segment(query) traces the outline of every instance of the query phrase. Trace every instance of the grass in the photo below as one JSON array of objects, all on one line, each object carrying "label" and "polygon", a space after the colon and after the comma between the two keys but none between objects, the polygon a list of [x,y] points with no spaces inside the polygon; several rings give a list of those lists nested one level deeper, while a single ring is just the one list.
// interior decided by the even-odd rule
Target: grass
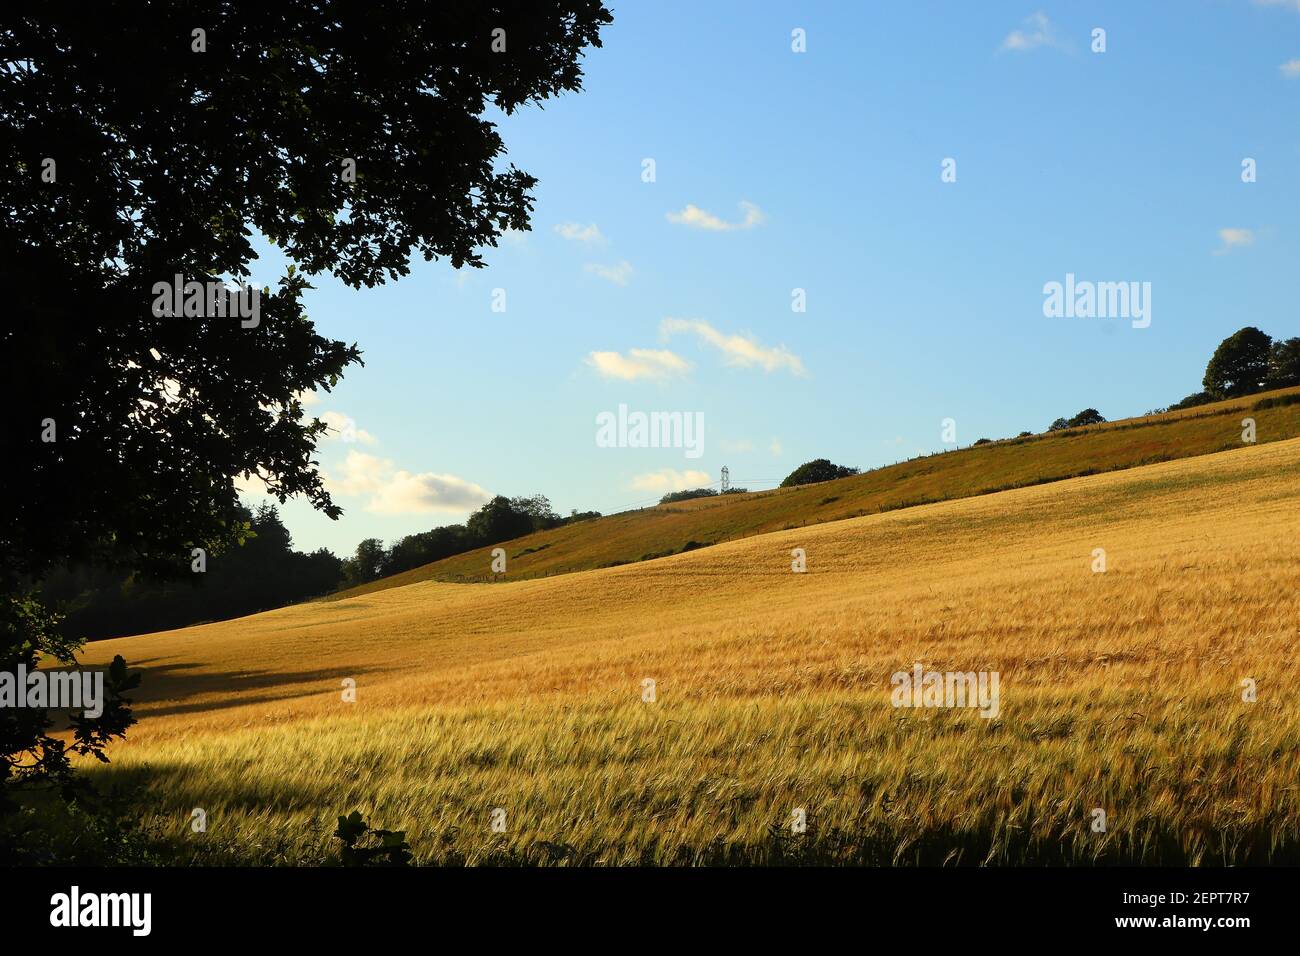
[{"label": "grass", "polygon": [[[1242,418],[1255,417],[1259,444],[1300,437],[1300,389],[1289,389],[1153,416],[998,442],[919,458],[849,478],[794,488],[696,499],[626,512],[530,535],[512,542],[508,579],[559,574],[657,559],[681,552],[688,542],[711,544],[776,531],[1105,472],[1242,447]],[[423,581],[488,582],[502,579],[491,573],[491,547],[468,552],[346,591],[328,599],[354,596]]]},{"label": "grass", "polygon": [[[139,808],[163,857],[182,862],[302,863],[324,858],[337,815],[359,808],[374,824],[407,832],[417,862],[458,864],[911,863],[1300,863],[1300,709],[1296,703],[1300,541],[1300,440],[1292,440],[760,535],[631,565],[487,585],[429,581],[162,634],[97,642],[87,649],[92,664],[120,653],[145,671],[136,727],[96,778],[137,787]],[[894,709],[889,677],[919,661],[928,669],[999,672],[1002,713],[990,721],[972,711]],[[208,833],[190,832],[190,811],[208,811]],[[790,573],[791,549],[805,549],[808,573]],[[1219,419],[1206,417],[1207,441],[1227,440]],[[1106,549],[1107,572],[1092,573],[1093,549]],[[1242,679],[1257,681],[1258,701],[1242,701]],[[807,812],[806,834],[788,826],[797,807]],[[343,679],[356,680],[356,703],[341,701]],[[1106,810],[1107,831],[1091,831],[1093,809]],[[490,829],[495,807],[506,811],[505,833]],[[655,681],[655,702],[642,700],[644,679]],[[856,495],[850,480],[836,484],[841,500]]]}]

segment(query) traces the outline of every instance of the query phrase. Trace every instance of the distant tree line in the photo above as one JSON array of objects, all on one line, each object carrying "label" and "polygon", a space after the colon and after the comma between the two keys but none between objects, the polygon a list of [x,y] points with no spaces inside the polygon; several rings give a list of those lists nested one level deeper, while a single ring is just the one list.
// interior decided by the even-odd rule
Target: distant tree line
[{"label": "distant tree line", "polygon": [[343,578],[343,562],[325,548],[305,554],[293,549],[291,536],[273,505],[264,505],[253,512],[241,506],[243,544],[202,555],[201,571],[192,571],[186,579],[165,581],[142,574],[81,564],[49,571],[38,588],[41,602],[65,613],[60,629],[69,638],[96,639],[165,630],[208,621],[227,619],[289,604],[333,591]]},{"label": "distant tree line", "polygon": [[598,511],[579,512],[575,510],[567,517],[556,514],[546,496],[538,494],[530,497],[514,497],[496,496],[470,515],[465,524],[436,527],[428,531],[402,537],[386,548],[380,539],[368,538],[360,542],[354,555],[342,562],[343,586],[351,587],[403,572],[451,556],[571,523],[601,517]]},{"label": "distant tree line", "polygon": [[1049,427],[1048,431],[1053,432],[1071,428],[1105,423],[1106,419],[1094,408],[1087,408],[1069,419],[1061,418],[1056,419]]},{"label": "distant tree line", "polygon": [[1188,408],[1263,391],[1300,385],[1300,338],[1275,339],[1255,327],[1243,327],[1221,342],[1208,363],[1202,383],[1203,389],[1170,406],[1166,411]]},{"label": "distant tree line", "polygon": [[[1203,378],[1202,389],[1167,407],[1148,410],[1148,415],[1180,410],[1265,391],[1300,385],[1300,337],[1274,340],[1266,333],[1253,326],[1240,329],[1222,341],[1209,360]],[[1048,427],[1050,432],[1079,426],[1104,423],[1105,419],[1094,409],[1087,409],[1070,419],[1059,418]]]},{"label": "distant tree line", "polygon": [[243,543],[204,556],[203,571],[178,581],[82,565],[50,571],[40,586],[41,600],[65,614],[60,627],[66,636],[91,640],[173,629],[199,623],[229,619],[287,605],[388,576],[467,551],[569,523],[600,517],[600,512],[573,512],[565,518],[555,514],[545,495],[526,497],[495,497],[470,516],[464,525],[444,526],[400,538],[387,548],[375,537],[361,541],[352,557],[342,560],[325,548],[307,554],[293,549],[292,538],[274,505],[264,505],[253,511],[241,506]]},{"label": "distant tree line", "polygon": [[660,500],[659,504],[666,504],[704,497],[713,496],[718,496],[722,494],[736,494],[747,493],[748,488],[729,488],[725,493],[711,488],[703,487],[672,492],[664,495]]}]

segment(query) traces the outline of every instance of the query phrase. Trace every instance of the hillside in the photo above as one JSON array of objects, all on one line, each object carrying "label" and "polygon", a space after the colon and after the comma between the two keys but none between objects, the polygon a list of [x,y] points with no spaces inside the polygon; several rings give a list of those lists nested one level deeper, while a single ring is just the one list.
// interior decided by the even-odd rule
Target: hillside
[{"label": "hillside", "polygon": [[[138,785],[145,829],[179,860],[296,863],[322,859],[337,815],[357,808],[378,825],[405,829],[420,862],[671,863],[742,861],[1300,863],[1300,708],[1296,704],[1300,547],[1300,440],[1292,440],[762,535],[652,562],[492,585],[425,582],[173,632],[97,642],[86,650],[91,665],[121,654],[144,672],[136,725],[95,779]],[[1001,674],[1001,714],[990,721],[969,710],[904,710],[890,706],[891,674],[917,663],[940,670],[991,670]],[[1221,416],[1187,422],[1186,447],[1230,440]],[[1116,428],[1099,433],[1123,448],[1153,431]],[[208,833],[189,831],[192,807],[209,812]],[[807,811],[808,833],[790,836],[792,810]],[[807,574],[791,573],[790,551],[807,550]],[[1109,814],[1106,833],[1089,829],[1095,807]],[[1258,701],[1242,701],[1242,679],[1258,683]],[[340,686],[355,679],[357,702],[342,702]],[[1091,570],[1097,547],[1107,551],[1106,573]],[[505,812],[506,832],[491,832],[494,808]],[[1262,441],[1279,418],[1260,415]],[[655,700],[643,701],[644,680],[655,680]]]},{"label": "hillside", "polygon": [[[1008,440],[915,459],[845,479],[794,488],[699,499],[626,512],[541,532],[505,543],[509,580],[627,564],[752,535],[871,514],[924,503],[969,497],[1003,490],[1242,447],[1242,418],[1248,415],[1257,422],[1257,441],[1261,444],[1300,436],[1300,388],[1292,388],[1166,414]],[[502,580],[490,572],[491,548],[480,548],[339,593],[326,600],[358,595],[427,580],[460,582]],[[1256,405],[1279,400],[1292,402],[1262,409]]]}]

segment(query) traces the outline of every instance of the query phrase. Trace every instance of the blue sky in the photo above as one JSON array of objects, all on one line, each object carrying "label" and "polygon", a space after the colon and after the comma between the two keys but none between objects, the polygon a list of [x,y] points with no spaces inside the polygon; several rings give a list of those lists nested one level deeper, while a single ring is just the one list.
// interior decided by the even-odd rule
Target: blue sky
[{"label": "blue sky", "polygon": [[[624,511],[729,465],[734,484],[766,488],[812,457],[869,468],[942,448],[941,420],[956,420],[958,444],[1034,431],[1090,405],[1111,419],[1140,414],[1198,391],[1205,363],[1218,341],[1245,324],[1285,338],[1300,334],[1294,284],[1300,244],[1300,0],[1076,3],[614,2],[615,21],[585,61],[585,90],[501,120],[511,162],[539,177],[533,229],[488,250],[483,271],[417,261],[407,279],[359,292],[320,275],[305,302],[322,334],[360,344],[366,363],[309,410],[357,429],[320,445],[319,460],[345,516],[335,523],[295,501],[281,509],[298,547],[349,554],[364,536],[387,540],[462,520],[484,494],[546,494],[558,510]],[[1151,282],[1151,326],[1137,330],[1125,319],[1044,318],[1043,285],[1070,274],[1092,281]],[[595,417],[622,404],[633,410],[702,412],[705,453],[693,460],[680,449],[597,448]],[[273,283],[281,264],[266,254],[254,277]],[[1242,183],[1242,159],[1257,161],[1257,182]],[[1091,52],[1093,28],[1106,29],[1106,52]],[[956,182],[940,181],[944,159],[956,160]],[[792,311],[793,289],[806,290],[806,312]],[[806,53],[791,50],[794,29],[806,31]],[[643,182],[643,159],[655,160],[655,181]],[[505,290],[505,312],[492,311],[494,290]]]}]

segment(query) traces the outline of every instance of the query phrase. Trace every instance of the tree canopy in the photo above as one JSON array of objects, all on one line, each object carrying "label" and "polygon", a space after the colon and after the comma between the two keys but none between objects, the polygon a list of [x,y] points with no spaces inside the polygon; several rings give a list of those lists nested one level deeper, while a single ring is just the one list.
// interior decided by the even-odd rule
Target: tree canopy
[{"label": "tree canopy", "polygon": [[1286,340],[1277,340],[1272,343],[1269,356],[1267,388],[1281,388],[1300,385],[1300,338],[1294,337]]},{"label": "tree canopy", "polygon": [[[331,388],[360,351],[319,335],[300,304],[309,276],[327,271],[354,288],[406,275],[413,254],[474,267],[504,229],[528,229],[535,179],[504,161],[505,145],[486,110],[507,112],[581,86],[581,55],[612,17],[598,0],[432,4],[205,3],[149,5],[113,0],[89,6],[48,4],[9,13],[0,27],[0,214],[0,253],[10,318],[2,331],[5,469],[0,474],[0,572],[10,581],[65,560],[112,560],[162,573],[183,568],[191,548],[233,539],[237,506],[234,478],[255,473],[280,500],[299,493],[330,516],[338,515],[311,457],[324,424],[303,417],[302,390]],[[212,314],[155,315],[156,283],[253,280],[255,231],[265,236],[297,267],[272,282],[260,277],[257,324]]]},{"label": "tree canopy", "polygon": [[[487,112],[511,112],[581,86],[581,57],[612,17],[599,0],[486,0],[470,4],[375,0],[365,3],[104,0],[90,5],[53,2],[6,9],[0,27],[0,274],[8,314],[0,332],[0,402],[0,670],[52,658],[72,664],[76,645],[27,591],[55,566],[110,566],[166,577],[187,574],[195,549],[220,553],[247,537],[235,480],[256,475],[280,502],[299,494],[330,517],[339,516],[312,457],[325,423],[304,417],[303,391],[330,389],[361,356],[358,347],[320,336],[302,307],[309,276],[327,273],[356,289],[405,276],[415,255],[475,268],[503,230],[529,228],[535,178],[505,162],[505,145]],[[111,705],[100,718],[75,717],[72,745],[50,737],[44,709],[0,718],[0,814],[9,807],[8,784],[42,780],[70,787],[69,751],[98,756],[131,722],[122,693],[135,681],[119,658],[110,673]],[[259,233],[289,262],[283,275],[265,275],[255,261]]]},{"label": "tree canopy", "polygon": [[824,458],[810,461],[799,466],[782,481],[779,487],[788,487],[825,481],[856,475],[860,473],[860,469],[841,465],[836,465]]},{"label": "tree canopy", "polygon": [[1236,397],[1259,391],[1268,379],[1272,340],[1270,336],[1255,327],[1244,327],[1223,340],[1214,353],[1207,366],[1203,381],[1204,390],[1216,398]]}]

